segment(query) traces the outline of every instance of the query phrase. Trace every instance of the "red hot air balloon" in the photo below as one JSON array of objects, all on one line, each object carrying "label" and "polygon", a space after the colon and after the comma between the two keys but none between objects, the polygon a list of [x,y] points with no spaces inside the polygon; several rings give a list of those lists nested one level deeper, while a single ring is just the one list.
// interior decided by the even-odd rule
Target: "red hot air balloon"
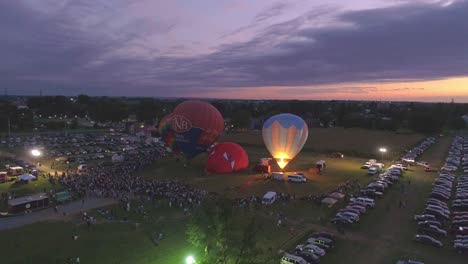
[{"label": "red hot air balloon", "polygon": [[206,164],[206,171],[210,173],[222,174],[236,172],[242,170],[247,169],[249,164],[248,156],[245,150],[238,144],[229,142],[228,142],[218,144],[213,148],[208,157]]},{"label": "red hot air balloon", "polygon": [[215,142],[224,130],[224,121],[222,115],[214,106],[209,103],[197,100],[189,100],[179,104],[174,110],[171,116],[171,128],[174,133],[176,143],[179,149],[185,154],[187,158],[192,158],[202,152],[203,152]]}]

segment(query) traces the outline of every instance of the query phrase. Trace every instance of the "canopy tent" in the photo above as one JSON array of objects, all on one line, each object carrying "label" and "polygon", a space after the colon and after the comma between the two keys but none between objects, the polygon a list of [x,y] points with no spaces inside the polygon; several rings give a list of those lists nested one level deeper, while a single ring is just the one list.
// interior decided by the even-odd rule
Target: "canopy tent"
[{"label": "canopy tent", "polygon": [[345,196],[345,195],[339,192],[334,192],[330,194],[327,196],[337,200],[343,199]]},{"label": "canopy tent", "polygon": [[321,202],[323,204],[328,205],[328,207],[332,207],[337,201],[336,199],[329,197],[324,198]]},{"label": "canopy tent", "polygon": [[20,176],[19,175],[19,179],[24,181],[28,181],[31,180],[36,179],[36,177],[30,174],[24,174]]}]

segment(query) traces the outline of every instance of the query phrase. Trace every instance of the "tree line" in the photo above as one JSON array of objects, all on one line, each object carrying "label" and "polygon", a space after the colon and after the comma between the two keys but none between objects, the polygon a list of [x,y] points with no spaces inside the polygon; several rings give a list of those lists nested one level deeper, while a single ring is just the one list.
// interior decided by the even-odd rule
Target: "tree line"
[{"label": "tree line", "polygon": [[[423,103],[407,102],[403,103],[344,101],[301,101],[297,100],[279,101],[272,100],[266,101],[216,100],[210,102],[216,107],[235,129],[250,128],[255,119],[259,123],[273,115],[286,112],[298,115],[308,121],[318,123],[323,127],[338,126],[347,128],[356,127],[387,130],[409,129],[419,133],[432,134],[437,133],[445,129],[466,129],[466,122],[460,117],[468,112],[468,104],[444,103]],[[26,101],[27,108],[19,108],[11,101],[4,99],[0,102],[0,122],[5,125],[9,118],[11,124],[15,129],[24,130],[33,129],[35,119],[59,118],[87,118],[96,122],[119,122],[133,116],[140,122],[154,124],[173,109],[183,99],[173,100],[165,99],[141,98],[90,97],[84,94],[76,97],[54,96],[28,97]],[[6,130],[6,126],[1,125],[1,130]]]}]

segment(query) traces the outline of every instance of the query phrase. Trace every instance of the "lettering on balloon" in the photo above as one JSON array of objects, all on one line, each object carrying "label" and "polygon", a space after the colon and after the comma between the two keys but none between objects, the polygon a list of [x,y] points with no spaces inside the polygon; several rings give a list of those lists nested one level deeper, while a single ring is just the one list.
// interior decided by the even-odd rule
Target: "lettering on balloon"
[{"label": "lettering on balloon", "polygon": [[183,116],[179,115],[175,115],[171,117],[172,125],[172,129],[175,131],[179,133],[182,133],[188,131],[192,128],[192,124],[191,124],[190,120],[189,120]]}]

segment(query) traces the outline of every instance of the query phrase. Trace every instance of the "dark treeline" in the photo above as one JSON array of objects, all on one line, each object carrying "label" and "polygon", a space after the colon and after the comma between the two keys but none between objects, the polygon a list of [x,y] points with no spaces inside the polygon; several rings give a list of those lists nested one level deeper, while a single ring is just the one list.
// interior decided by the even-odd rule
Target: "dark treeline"
[{"label": "dark treeline", "polygon": [[[372,129],[393,130],[406,129],[427,134],[437,133],[445,129],[465,129],[466,123],[461,116],[468,114],[468,104],[446,103],[385,102],[333,101],[271,101],[211,100],[212,104],[220,111],[228,124],[235,129],[260,129],[264,120],[273,115],[287,112],[301,116],[312,127],[323,126],[321,127],[336,126],[348,128],[357,127]],[[76,118],[86,118],[98,123],[109,122],[119,122],[132,117],[137,121],[153,125],[176,106],[182,99],[175,100],[164,99],[140,98],[90,97],[85,95],[75,97],[55,96],[47,96],[23,98],[4,98],[0,103],[0,124],[6,124],[10,119],[10,125],[15,129],[25,131],[33,128],[36,120],[49,119],[49,126],[60,128],[60,118],[71,120],[71,128],[76,127]],[[0,125],[2,132],[7,129],[7,125]]]}]

